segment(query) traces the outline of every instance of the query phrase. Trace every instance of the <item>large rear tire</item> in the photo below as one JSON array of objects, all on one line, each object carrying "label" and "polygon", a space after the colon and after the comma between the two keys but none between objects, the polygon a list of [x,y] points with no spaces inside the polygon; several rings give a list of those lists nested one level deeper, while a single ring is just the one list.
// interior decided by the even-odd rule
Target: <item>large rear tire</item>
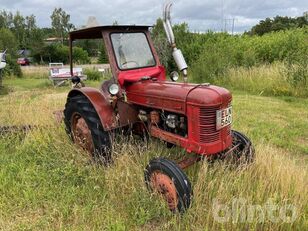
[{"label": "large rear tire", "polygon": [[170,210],[174,212],[178,211],[181,213],[186,211],[190,207],[191,201],[191,197],[192,193],[191,184],[186,175],[178,165],[172,161],[162,158],[160,158],[151,160],[145,170],[145,181],[148,188],[152,191],[158,192],[164,198],[167,203]]},{"label": "large rear tire", "polygon": [[111,157],[112,145],[110,133],[106,132],[103,128],[101,122],[97,113],[95,109],[89,100],[83,95],[76,95],[78,96],[69,97],[65,106],[64,115],[64,120],[66,127],[67,132],[75,143],[90,154],[90,156],[94,161],[103,163],[105,164],[111,162]]}]

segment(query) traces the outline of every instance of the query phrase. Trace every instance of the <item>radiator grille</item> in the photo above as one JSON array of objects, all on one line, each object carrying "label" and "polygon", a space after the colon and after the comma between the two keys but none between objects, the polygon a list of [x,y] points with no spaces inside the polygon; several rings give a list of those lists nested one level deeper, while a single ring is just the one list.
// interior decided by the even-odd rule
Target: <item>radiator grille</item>
[{"label": "radiator grille", "polygon": [[220,108],[219,104],[218,106],[205,107],[201,107],[199,113],[200,131],[200,142],[205,143],[209,143],[217,141],[220,139],[220,132],[216,130],[216,111],[220,109]]}]

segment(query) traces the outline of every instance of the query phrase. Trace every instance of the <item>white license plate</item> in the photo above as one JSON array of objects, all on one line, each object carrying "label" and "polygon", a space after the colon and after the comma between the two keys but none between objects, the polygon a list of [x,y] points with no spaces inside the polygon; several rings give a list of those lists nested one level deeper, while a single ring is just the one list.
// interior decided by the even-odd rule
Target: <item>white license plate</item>
[{"label": "white license plate", "polygon": [[218,130],[231,124],[232,122],[232,106],[228,107],[228,108],[216,111],[216,129]]}]

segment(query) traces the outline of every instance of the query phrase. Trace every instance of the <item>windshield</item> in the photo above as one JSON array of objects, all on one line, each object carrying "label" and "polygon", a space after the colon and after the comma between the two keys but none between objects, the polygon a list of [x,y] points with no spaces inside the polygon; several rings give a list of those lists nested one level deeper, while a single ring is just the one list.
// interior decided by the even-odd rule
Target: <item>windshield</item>
[{"label": "windshield", "polygon": [[117,63],[119,68],[122,70],[147,67],[153,66],[156,64],[151,50],[147,39],[144,33],[111,33],[111,39],[116,58]]}]

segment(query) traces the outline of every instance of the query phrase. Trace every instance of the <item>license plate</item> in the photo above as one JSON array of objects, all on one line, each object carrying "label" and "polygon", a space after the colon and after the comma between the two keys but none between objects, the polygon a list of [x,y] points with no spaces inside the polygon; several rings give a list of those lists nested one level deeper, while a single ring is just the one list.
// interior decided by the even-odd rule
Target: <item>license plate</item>
[{"label": "license plate", "polygon": [[228,108],[216,111],[216,129],[218,130],[231,124],[232,122],[232,106],[228,107]]}]

